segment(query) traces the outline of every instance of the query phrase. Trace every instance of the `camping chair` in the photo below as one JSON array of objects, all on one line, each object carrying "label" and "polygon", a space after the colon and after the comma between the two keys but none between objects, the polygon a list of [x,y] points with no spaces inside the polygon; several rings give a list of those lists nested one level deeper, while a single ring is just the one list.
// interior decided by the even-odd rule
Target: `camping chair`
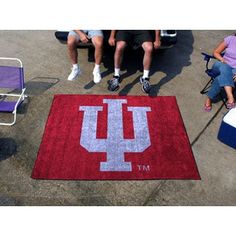
[{"label": "camping chair", "polygon": [[[206,85],[204,87],[200,92],[202,94],[206,94],[208,91],[216,76],[217,77],[219,75],[218,73],[213,70],[214,69],[209,68],[209,64],[211,60],[211,59],[215,59],[215,57],[202,52],[203,58],[206,62],[206,67],[205,72],[210,78]],[[223,89],[222,89],[219,95],[220,97],[220,98],[227,109],[226,100],[225,102],[225,97]]]},{"label": "camping chair", "polygon": [[[0,112],[4,113],[9,112],[13,114],[13,119],[9,122],[1,122],[0,120],[0,125],[6,125],[10,126],[14,124],[16,120],[16,117],[17,109],[19,106],[24,100],[26,96],[24,93],[25,92],[24,77],[23,66],[22,61],[16,58],[12,58],[0,57],[0,63],[1,61],[0,70]],[[4,64],[10,64],[11,61],[20,65],[17,66],[7,66]],[[3,63],[1,62],[6,62],[2,65]],[[1,93],[4,92],[6,93]]]}]

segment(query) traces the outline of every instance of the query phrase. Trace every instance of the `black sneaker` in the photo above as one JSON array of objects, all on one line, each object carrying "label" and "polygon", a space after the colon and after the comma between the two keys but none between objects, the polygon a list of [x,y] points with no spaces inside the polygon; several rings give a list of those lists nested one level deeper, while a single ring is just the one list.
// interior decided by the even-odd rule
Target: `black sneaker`
[{"label": "black sneaker", "polygon": [[149,82],[149,78],[146,78],[140,77],[140,82],[142,86],[142,91],[146,93],[149,93],[151,89],[151,86]]},{"label": "black sneaker", "polygon": [[119,89],[120,77],[121,76],[113,76],[113,78],[108,81],[108,90],[113,91],[115,91]]}]

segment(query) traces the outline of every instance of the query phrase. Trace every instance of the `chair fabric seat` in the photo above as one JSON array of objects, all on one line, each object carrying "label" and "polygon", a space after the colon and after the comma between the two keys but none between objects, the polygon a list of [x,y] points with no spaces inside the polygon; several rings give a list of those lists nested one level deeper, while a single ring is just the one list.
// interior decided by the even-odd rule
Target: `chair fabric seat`
[{"label": "chair fabric seat", "polygon": [[218,76],[220,74],[218,73],[212,69],[208,69],[207,71],[206,69],[206,73],[209,74],[207,75],[214,78]]},{"label": "chair fabric seat", "polygon": [[13,112],[16,104],[18,102],[16,101],[0,101],[0,111],[3,112]]},{"label": "chair fabric seat", "polygon": [[8,66],[0,66],[0,88],[10,88],[14,89],[18,88],[22,88],[22,79],[23,71],[22,73],[23,68]]},{"label": "chair fabric seat", "polygon": [[0,92],[1,90],[0,97],[0,112],[5,113],[12,113],[11,115],[5,116],[10,118],[3,121],[2,122],[0,118],[0,125],[5,125],[10,126],[14,125],[16,121],[17,109],[22,102],[23,102],[25,98],[24,91],[25,93],[24,77],[24,73],[23,64],[21,60],[17,58],[4,57],[0,57]]}]

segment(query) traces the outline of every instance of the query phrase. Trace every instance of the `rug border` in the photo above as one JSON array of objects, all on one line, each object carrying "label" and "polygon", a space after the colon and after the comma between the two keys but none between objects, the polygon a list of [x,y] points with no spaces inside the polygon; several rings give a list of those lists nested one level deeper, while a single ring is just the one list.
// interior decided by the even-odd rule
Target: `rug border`
[{"label": "rug border", "polygon": [[[189,138],[180,109],[177,100],[176,96],[171,95],[167,96],[151,96],[139,95],[141,96],[135,95],[123,95],[113,94],[115,95],[109,94],[54,94],[53,97],[48,115],[44,126],[43,133],[36,157],[33,168],[31,174],[31,178],[35,180],[53,181],[54,180],[59,181],[57,180],[64,181],[147,181],[154,180],[152,181],[159,180],[194,180],[198,181],[201,180],[201,177],[195,158]],[[197,174],[199,178],[155,178],[135,179],[108,179],[110,178],[104,179],[83,179],[85,178],[77,179],[69,179],[71,178],[65,179],[59,179],[57,178],[53,179],[41,178],[37,178],[33,177],[34,169],[36,168],[36,164],[38,157],[41,145],[43,141],[45,135],[45,131],[51,112],[52,112],[53,104],[55,101],[56,97],[60,97],[61,96],[92,96],[97,97],[97,96],[101,97],[110,96],[122,98],[129,97],[147,97],[151,98],[164,97],[169,97],[174,98],[175,102],[176,102],[178,111],[180,115],[182,125],[183,125],[185,133],[187,134],[187,139],[194,162],[196,168]]]}]

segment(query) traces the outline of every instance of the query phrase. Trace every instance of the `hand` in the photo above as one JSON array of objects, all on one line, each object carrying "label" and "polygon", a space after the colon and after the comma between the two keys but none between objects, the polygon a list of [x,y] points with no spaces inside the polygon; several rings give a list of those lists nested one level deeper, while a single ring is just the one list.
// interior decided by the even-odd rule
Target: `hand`
[{"label": "hand", "polygon": [[83,33],[83,34],[80,35],[80,41],[84,43],[88,43],[89,39],[87,35]]},{"label": "hand", "polygon": [[157,49],[161,46],[161,42],[160,39],[156,39],[154,42],[154,48]]},{"label": "hand", "polygon": [[225,60],[223,59],[221,59],[220,62],[226,64]]},{"label": "hand", "polygon": [[233,77],[234,82],[236,83],[236,74],[234,74]]},{"label": "hand", "polygon": [[115,44],[116,42],[114,37],[109,37],[109,38],[108,42],[110,46],[115,46]]}]

